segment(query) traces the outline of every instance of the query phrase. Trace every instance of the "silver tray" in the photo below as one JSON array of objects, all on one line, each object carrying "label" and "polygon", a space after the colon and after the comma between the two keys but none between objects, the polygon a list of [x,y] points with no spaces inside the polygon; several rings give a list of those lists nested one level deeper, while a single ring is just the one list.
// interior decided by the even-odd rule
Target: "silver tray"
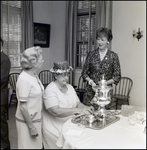
[{"label": "silver tray", "polygon": [[112,115],[111,115],[107,117],[106,117],[105,121],[105,125],[104,126],[103,121],[99,120],[95,120],[91,123],[90,123],[85,119],[82,120],[80,116],[77,117],[79,117],[78,121],[74,120],[78,118],[76,117],[71,120],[71,122],[79,125],[80,126],[89,128],[93,129],[98,130],[102,129],[114,123],[119,120],[120,120],[120,117]]}]

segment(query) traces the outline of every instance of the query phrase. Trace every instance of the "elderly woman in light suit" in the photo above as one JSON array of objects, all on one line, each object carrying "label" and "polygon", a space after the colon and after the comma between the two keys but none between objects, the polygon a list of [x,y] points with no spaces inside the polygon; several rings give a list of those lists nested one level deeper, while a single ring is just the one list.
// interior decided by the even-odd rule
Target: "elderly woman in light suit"
[{"label": "elderly woman in light suit", "polygon": [[16,87],[16,91],[18,102],[16,113],[15,115],[16,119],[16,126],[18,138],[18,149],[42,149],[42,125],[41,127],[42,119],[42,114],[43,96],[44,88],[36,73],[38,69],[42,67],[44,61],[42,57],[42,49],[39,47],[32,47],[25,50],[22,55],[21,62],[22,68],[23,70],[19,76],[17,82]]}]

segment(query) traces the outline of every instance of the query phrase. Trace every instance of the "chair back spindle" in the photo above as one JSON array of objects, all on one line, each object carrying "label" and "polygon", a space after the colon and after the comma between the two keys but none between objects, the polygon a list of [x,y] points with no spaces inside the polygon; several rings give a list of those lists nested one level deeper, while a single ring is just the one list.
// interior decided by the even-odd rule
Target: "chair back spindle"
[{"label": "chair back spindle", "polygon": [[115,84],[114,86],[113,90],[114,88],[113,92],[114,90],[113,94],[117,94],[122,95],[129,96],[131,88],[132,88],[133,82],[130,78],[126,77],[122,77],[120,81],[117,86]]},{"label": "chair back spindle", "polygon": [[42,70],[39,74],[39,78],[42,83],[44,85],[45,89],[46,87],[52,80],[52,75],[49,70]]},{"label": "chair back spindle", "polygon": [[83,101],[83,97],[85,92],[85,88],[87,83],[85,80],[85,83],[82,76],[80,76],[78,82],[78,86],[75,90],[77,94],[78,95],[81,102]]},{"label": "chair back spindle", "polygon": [[13,73],[9,74],[9,82],[12,92],[10,99],[10,101],[9,106],[10,106],[12,102],[16,104],[17,104],[16,90],[16,86],[17,80],[20,74],[21,73]]},{"label": "chair back spindle", "polygon": [[[122,104],[127,103],[129,105],[130,92],[132,88],[133,84],[132,78],[131,80],[129,77],[121,77],[121,78],[120,82],[116,85],[113,84],[113,94],[112,99],[114,99],[116,104],[115,104],[116,106],[116,110],[119,103],[121,106]],[[121,102],[121,103],[118,102],[122,101]]]},{"label": "chair back spindle", "polygon": [[16,84],[19,74],[20,73],[11,73],[9,76],[9,82],[11,87],[13,91],[16,91]]}]

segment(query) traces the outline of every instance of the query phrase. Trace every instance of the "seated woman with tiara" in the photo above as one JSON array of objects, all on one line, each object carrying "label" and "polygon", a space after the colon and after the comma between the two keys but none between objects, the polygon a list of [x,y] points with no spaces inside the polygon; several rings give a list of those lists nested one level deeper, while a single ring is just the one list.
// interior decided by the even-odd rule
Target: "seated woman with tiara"
[{"label": "seated woman with tiara", "polygon": [[93,112],[94,108],[92,107],[86,106],[80,102],[80,101],[73,87],[69,84],[68,83],[70,72],[72,70],[72,66],[68,66],[67,61],[62,61],[64,62],[58,62],[54,63],[54,67],[50,69],[50,71],[53,75],[53,80],[46,88],[44,94],[44,105],[45,107],[43,113],[43,141],[44,149],[57,149],[62,148],[58,143],[58,139],[62,129],[63,124],[73,115],[76,113],[83,113],[90,114]]}]

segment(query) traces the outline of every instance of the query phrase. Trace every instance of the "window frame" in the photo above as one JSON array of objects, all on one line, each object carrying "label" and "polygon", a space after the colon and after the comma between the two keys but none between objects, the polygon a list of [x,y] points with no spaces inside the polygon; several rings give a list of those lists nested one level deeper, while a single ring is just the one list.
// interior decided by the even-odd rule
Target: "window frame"
[{"label": "window frame", "polygon": [[[96,5],[95,1],[82,1],[78,1],[77,6],[77,29],[76,33],[77,31],[76,44],[76,65],[75,63],[76,69],[82,69],[83,65],[84,65],[87,54],[89,51],[94,50],[94,46],[95,30],[95,25],[96,27],[95,23],[96,17]],[[83,40],[79,41],[79,32],[84,32],[82,30],[80,31],[78,24],[79,24],[78,18],[81,17],[85,17],[83,16],[88,16],[89,22],[87,32],[86,30],[88,39],[87,41]],[[78,8],[78,3],[80,2],[87,2],[91,7],[88,7],[87,11],[85,11],[81,9],[81,13]],[[93,27],[91,31],[91,21],[92,17],[95,19],[93,19],[94,23],[93,21],[94,26],[92,26]],[[84,45],[81,47],[85,47],[86,44],[87,46],[87,48],[81,49],[83,48],[79,49],[80,45]],[[95,7],[92,7],[92,2],[95,6]],[[83,61],[82,63],[79,61]],[[79,52],[82,51],[82,53]],[[85,52],[86,50],[86,54]],[[82,58],[83,56],[83,60]],[[81,34],[82,36],[82,33]],[[85,34],[86,36],[86,33]]]},{"label": "window frame", "polygon": [[[12,35],[14,35],[14,33],[17,33],[17,36],[20,36],[14,39],[18,39],[16,40],[11,40],[10,37],[10,20],[9,17],[11,16],[6,14],[8,16],[6,17],[7,31],[8,33],[5,34],[3,28],[4,30],[3,25],[3,17],[2,15],[6,15],[4,14],[3,14],[3,10],[4,10],[2,5],[4,5],[2,0],[0,3],[1,8],[1,27],[0,25],[1,32],[0,34],[4,41],[3,49],[6,54],[10,59],[11,63],[11,67],[12,69],[15,68],[21,69],[20,59],[22,54],[22,13],[21,15],[22,2],[20,1],[19,0],[20,4],[20,6],[18,2],[18,8],[16,4],[16,7],[11,6],[11,3],[12,5],[13,1],[4,1],[4,3],[8,3],[6,5],[6,10],[8,14],[10,13],[10,8],[14,9],[12,10],[14,13],[16,9],[16,12],[20,9],[19,17],[20,21],[20,25],[21,25],[17,32],[14,32],[15,28],[11,31],[13,31]],[[3,37],[7,35],[8,36],[7,41],[6,39],[5,41]],[[9,45],[12,44],[12,47]],[[12,53],[9,52],[12,51]],[[13,47],[14,45],[14,49]],[[19,39],[20,38],[20,41]]]}]

